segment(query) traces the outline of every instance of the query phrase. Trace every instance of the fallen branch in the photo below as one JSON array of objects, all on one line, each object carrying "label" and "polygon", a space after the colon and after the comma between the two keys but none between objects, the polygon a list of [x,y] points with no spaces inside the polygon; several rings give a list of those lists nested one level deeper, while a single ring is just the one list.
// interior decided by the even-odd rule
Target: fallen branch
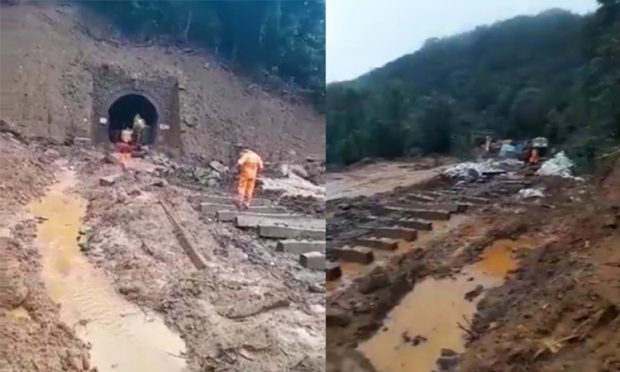
[{"label": "fallen branch", "polygon": [[473,325],[471,321],[468,320],[465,315],[462,315],[462,319],[463,319],[470,329],[473,329]]},{"label": "fallen branch", "polygon": [[590,332],[591,328],[584,330],[586,326],[594,320],[596,320],[595,323],[598,322],[607,310],[607,308],[599,310],[591,316],[575,327],[570,334],[560,339],[556,340],[546,340],[542,341],[543,347],[534,355],[533,359],[537,359],[541,355],[548,351],[552,352],[554,354],[560,351],[563,346],[563,342],[571,341],[575,339],[582,340]]},{"label": "fallen branch", "polygon": [[597,157],[598,160],[613,156],[617,154],[620,154],[620,148],[617,149],[609,153],[601,155],[602,156]]},{"label": "fallen branch", "polygon": [[166,353],[174,357],[181,359],[185,359],[186,358],[182,355],[176,354],[166,351]]},{"label": "fallen branch", "polygon": [[471,340],[474,340],[478,338],[479,336],[477,333],[472,330],[469,329],[464,326],[459,322],[457,322],[457,326],[462,330],[468,334],[470,336]]}]

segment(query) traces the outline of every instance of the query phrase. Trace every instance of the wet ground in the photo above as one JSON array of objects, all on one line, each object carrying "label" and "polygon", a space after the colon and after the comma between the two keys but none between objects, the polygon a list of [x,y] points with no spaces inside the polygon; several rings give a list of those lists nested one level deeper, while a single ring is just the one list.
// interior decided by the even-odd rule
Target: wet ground
[{"label": "wet ground", "polygon": [[374,194],[392,190],[397,187],[407,186],[426,181],[438,175],[447,166],[444,165],[453,161],[449,159],[430,159],[430,161],[422,163],[418,162],[388,162],[382,161],[356,167],[350,168],[343,172],[333,173],[328,173],[327,180],[329,184],[327,198],[329,200],[334,200],[342,198],[351,198],[359,196],[369,196]]},{"label": "wet ground", "polygon": [[360,345],[359,349],[378,371],[411,372],[428,372],[434,369],[443,349],[449,349],[461,354],[465,349],[467,331],[470,326],[483,290],[502,285],[506,274],[517,267],[517,261],[513,256],[515,250],[526,246],[522,240],[501,239],[494,242],[483,250],[481,261],[465,267],[458,273],[451,277],[437,279],[427,278],[416,284],[413,290],[408,294],[389,312],[380,329],[374,336]]},{"label": "wet ground", "polygon": [[448,221],[439,221],[435,222],[432,231],[419,231],[416,240],[412,242],[400,241],[396,250],[392,251],[375,251],[375,260],[369,265],[352,262],[341,262],[341,268],[343,275],[335,280],[326,281],[326,288],[328,292],[345,289],[356,278],[368,273],[378,266],[384,265],[388,263],[391,257],[405,254],[416,248],[422,248],[431,241],[447,234],[456,229],[470,219],[465,215],[458,215],[453,217]]},{"label": "wet ground", "polygon": [[137,306],[128,302],[117,293],[104,273],[94,268],[80,250],[80,246],[86,249],[86,242],[80,241],[81,223],[86,211],[87,202],[69,190],[77,184],[75,172],[64,170],[60,175],[60,182],[52,186],[49,192],[39,201],[29,206],[33,215],[42,222],[37,229],[36,244],[41,248],[42,262],[42,277],[51,299],[60,304],[61,320],[72,327],[81,339],[91,344],[91,364],[100,371],[183,371],[185,366],[183,355],[186,347],[180,337],[168,329],[161,318],[151,313],[146,313]]},{"label": "wet ground", "polygon": [[[323,273],[303,269],[295,258],[275,251],[275,244],[257,240],[254,234],[201,218],[190,201],[198,192],[163,180],[156,165],[146,159],[139,161],[109,184],[100,178],[120,173],[120,166],[105,160],[103,154],[91,150],[61,147],[48,149],[12,141],[4,143],[0,132],[0,147],[4,148],[8,163],[5,192],[0,198],[0,243],[0,277],[8,283],[0,297],[0,339],[7,340],[7,353],[0,353],[0,370],[57,372],[64,371],[210,371],[223,370],[256,371],[293,370],[322,371],[325,365],[324,332],[325,317],[324,294],[316,290],[323,281]],[[187,238],[208,259],[208,270],[197,270],[182,247],[170,221],[160,204],[161,199],[175,206],[174,213]],[[199,192],[223,192],[202,188]]]},{"label": "wet ground", "polygon": [[[435,232],[411,249],[389,255],[373,265],[343,264],[345,278],[328,284],[327,329],[328,371],[358,372],[365,371],[530,371],[611,371],[620,370],[620,338],[617,334],[620,326],[619,296],[611,294],[613,288],[620,294],[620,277],[610,279],[620,247],[610,248],[610,242],[617,241],[620,209],[600,199],[594,186],[551,179],[539,179],[532,182],[546,188],[548,196],[541,202],[492,198],[489,204],[465,214],[462,222],[441,233]],[[364,221],[358,217],[371,213],[375,205],[388,203],[402,193],[401,189],[372,197],[338,201],[327,209],[333,224],[331,237],[336,244],[342,244],[355,237],[355,231]],[[434,190],[433,182],[420,186],[420,190]]]}]

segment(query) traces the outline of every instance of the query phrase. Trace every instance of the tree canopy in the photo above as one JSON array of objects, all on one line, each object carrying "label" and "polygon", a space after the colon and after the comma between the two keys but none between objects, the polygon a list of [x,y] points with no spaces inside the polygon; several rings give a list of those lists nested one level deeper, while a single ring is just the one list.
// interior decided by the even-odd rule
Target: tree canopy
[{"label": "tree canopy", "polygon": [[553,146],[565,146],[575,157],[585,161],[592,159],[607,146],[620,142],[620,46],[620,0],[599,0],[600,7],[596,13],[582,17],[562,10],[553,9],[536,16],[521,16],[448,38],[428,40],[419,51],[395,60],[352,81],[329,84],[327,88],[327,162],[348,164],[369,156],[390,158],[419,153],[462,153],[470,148],[469,134],[476,131],[496,133],[500,137],[519,139],[547,136]]},{"label": "tree canopy", "polygon": [[114,1],[92,0],[76,2],[103,15],[128,36],[140,40],[168,39],[178,43],[189,43],[209,48],[221,57],[263,78],[265,82],[276,78],[282,83],[298,87],[309,93],[319,108],[323,105],[325,94],[325,0],[304,0],[296,1],[274,0],[238,1],[216,0],[193,1],[177,0],[118,0]]}]

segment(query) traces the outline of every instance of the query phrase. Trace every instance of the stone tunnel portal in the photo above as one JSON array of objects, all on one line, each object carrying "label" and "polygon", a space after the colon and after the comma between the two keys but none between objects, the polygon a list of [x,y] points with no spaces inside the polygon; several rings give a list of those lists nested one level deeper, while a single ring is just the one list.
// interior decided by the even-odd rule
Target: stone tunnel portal
[{"label": "stone tunnel portal", "polygon": [[115,100],[108,109],[108,117],[109,121],[108,130],[108,137],[112,143],[120,141],[121,131],[132,127],[135,115],[138,114],[143,118],[147,126],[142,136],[141,144],[154,144],[159,115],[155,106],[149,99],[142,95],[138,94],[126,94]]}]

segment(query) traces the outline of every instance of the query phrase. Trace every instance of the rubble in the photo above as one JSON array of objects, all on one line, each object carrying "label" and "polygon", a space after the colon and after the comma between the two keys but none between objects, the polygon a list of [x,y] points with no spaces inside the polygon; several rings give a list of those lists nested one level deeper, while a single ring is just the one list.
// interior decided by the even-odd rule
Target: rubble
[{"label": "rubble", "polygon": [[[577,184],[559,179],[541,177],[521,161],[508,160],[460,164],[444,173],[455,178],[413,183],[385,193],[328,201],[327,214],[333,216],[328,225],[328,254],[346,267],[340,278],[328,280],[328,311],[333,308],[345,309],[350,316],[347,327],[328,324],[327,350],[334,355],[344,355],[359,345],[376,369],[387,370],[389,365],[401,370],[411,369],[412,355],[402,356],[400,347],[383,349],[380,344],[394,344],[406,332],[405,341],[411,341],[418,332],[438,347],[448,347],[453,350],[433,351],[428,370],[464,371],[507,370],[518,360],[524,370],[542,370],[564,365],[578,370],[585,364],[565,352],[533,359],[539,347],[538,338],[560,340],[598,311],[604,311],[607,302],[617,303],[618,270],[618,246],[617,229],[620,224],[616,209],[607,213],[592,184]],[[461,202],[473,203],[447,221],[432,221],[434,229],[420,233],[413,247],[400,240],[399,250],[387,252],[368,246],[367,256],[350,248],[375,232],[401,225],[407,208],[432,209],[440,206],[451,211]],[[428,304],[435,303],[435,295],[453,297],[441,285],[459,283],[458,297],[453,303],[457,310],[430,306],[431,311],[437,311],[440,319],[455,316],[457,330],[468,341],[461,346],[445,343],[424,332],[425,326],[408,323],[408,314],[415,314],[421,303],[409,300],[429,288]],[[587,346],[599,339],[611,340],[615,347],[619,323],[613,323],[609,317],[605,327],[589,327],[581,335],[584,342],[570,342],[570,350],[575,349],[593,366],[605,366],[610,348]],[[369,291],[366,284],[377,267],[384,269],[389,278],[390,286]],[[614,201],[619,178],[606,176],[606,196]],[[484,177],[489,170],[506,172],[493,177]],[[517,200],[545,197],[545,203]],[[358,176],[359,182],[374,182],[373,177]],[[431,277],[437,287],[423,287]],[[519,338],[521,343],[497,342]],[[607,296],[605,301],[591,295],[593,291],[599,296]],[[468,315],[469,305],[478,311]],[[476,182],[462,182],[462,176]],[[495,270],[507,270],[500,275]],[[334,363],[331,370],[339,370]],[[569,199],[578,194],[580,199]]]},{"label": "rubble", "polygon": [[309,196],[317,199],[324,200],[326,195],[326,188],[323,186],[317,186],[297,175],[289,173],[288,177],[279,179],[277,178],[261,177],[259,180],[261,184],[262,190],[280,193],[284,196],[299,196],[304,197]]},{"label": "rubble", "polygon": [[484,161],[482,162],[466,162],[457,164],[446,169],[442,174],[452,179],[456,179],[471,182],[475,181],[481,178],[484,173],[495,172],[502,172],[502,169],[498,167],[498,163],[491,161]]},{"label": "rubble", "polygon": [[296,175],[305,179],[308,179],[309,175],[305,168],[301,165],[297,164],[293,164],[291,165],[290,166],[290,172],[291,172]]},{"label": "rubble", "polygon": [[[7,341],[9,359],[0,357],[0,364],[11,370],[71,371],[123,369],[144,370],[107,358],[88,361],[89,347],[79,338],[98,333],[92,323],[68,321],[44,285],[47,261],[40,258],[41,241],[34,242],[37,220],[30,220],[35,229],[15,231],[11,228],[32,214],[27,204],[38,199],[50,185],[56,199],[81,197],[86,215],[79,219],[80,229],[89,231],[61,263],[64,270],[74,272],[74,254],[95,268],[114,289],[109,293],[140,305],[135,313],[121,313],[115,306],[101,309],[112,316],[149,320],[155,312],[165,318],[167,327],[179,333],[186,345],[186,353],[167,347],[161,354],[186,362],[188,371],[213,370],[273,371],[283,370],[325,371],[323,277],[332,266],[320,265],[324,258],[316,254],[306,256],[308,265],[318,270],[303,269],[297,258],[276,250],[277,241],[261,239],[256,231],[242,231],[233,226],[206,220],[189,200],[189,196],[230,195],[234,185],[228,164],[229,148],[238,138],[251,136],[252,144],[267,161],[284,158],[281,149],[295,148],[298,163],[307,155],[324,152],[323,118],[302,101],[291,105],[277,95],[260,91],[242,92],[243,80],[210,61],[210,74],[203,75],[205,53],[180,54],[171,46],[164,54],[161,46],[137,47],[114,34],[110,43],[92,40],[90,33],[99,25],[95,18],[83,19],[71,6],[34,7],[26,5],[3,10],[3,20],[18,20],[17,27],[3,27],[3,41],[19,40],[20,56],[29,55],[33,61],[25,65],[19,57],[5,67],[29,70],[7,87],[8,98],[31,97],[28,116],[19,105],[10,105],[7,120],[19,119],[13,131],[0,122],[0,146],[3,151],[3,165],[0,169],[0,234],[19,236],[20,246],[1,250],[0,266],[8,271],[9,309],[0,309],[0,338]],[[162,132],[157,132],[157,146],[129,162],[129,169],[117,177],[120,167],[113,149],[108,156],[90,143],[109,147],[105,127],[113,121],[101,119],[115,95],[134,93],[147,96],[155,104]],[[276,228],[263,234],[324,238],[324,231]],[[286,241],[283,250],[325,249],[323,245]],[[47,75],[46,97],[34,94],[32,81]],[[55,226],[69,242],[78,239],[65,226],[62,215]],[[256,187],[256,195],[275,207],[277,198]],[[303,164],[292,171],[293,176],[305,178],[313,169]],[[75,185],[59,191],[67,168]],[[163,200],[174,217],[169,220],[157,200]],[[98,310],[81,292],[78,299]],[[88,277],[79,282],[90,295]],[[150,340],[139,336],[134,339],[137,346]],[[290,308],[277,305],[283,299],[292,302]],[[322,192],[308,187],[310,198]],[[92,341],[94,353],[100,342]],[[66,216],[76,217],[69,207]],[[123,343],[115,343],[116,349],[123,349]],[[295,200],[301,206],[307,199]],[[241,313],[244,319],[231,319]]]},{"label": "rubble", "polygon": [[541,166],[537,171],[536,174],[542,176],[557,176],[559,177],[577,180],[583,180],[582,178],[573,176],[572,171],[574,164],[566,155],[564,151],[561,151],[552,158],[544,162]]},{"label": "rubble", "polygon": [[543,198],[545,195],[543,191],[544,190],[539,189],[527,188],[528,189],[523,189],[519,190],[518,195],[522,198],[526,199],[533,198]]},{"label": "rubble", "polygon": [[229,172],[229,168],[218,161],[214,161],[216,160],[209,162],[209,166],[215,171],[219,174],[227,173]]},{"label": "rubble", "polygon": [[115,174],[109,176],[101,177],[99,183],[102,186],[111,186],[115,184],[118,179],[123,175],[121,174]]}]

